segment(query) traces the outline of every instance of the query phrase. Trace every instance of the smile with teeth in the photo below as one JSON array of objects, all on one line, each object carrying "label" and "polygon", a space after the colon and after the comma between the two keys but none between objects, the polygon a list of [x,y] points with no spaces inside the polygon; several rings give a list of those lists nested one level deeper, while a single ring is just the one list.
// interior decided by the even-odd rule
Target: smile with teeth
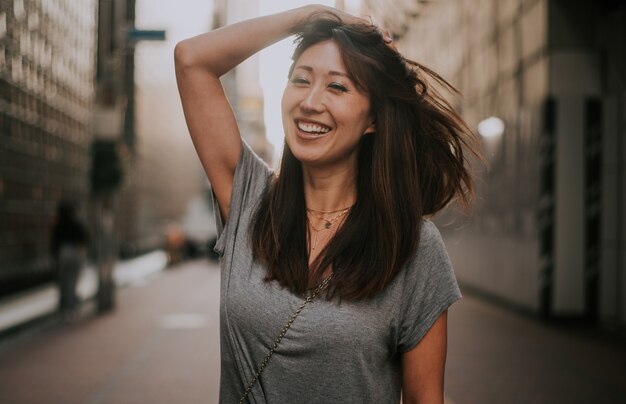
[{"label": "smile with teeth", "polygon": [[330,131],[330,128],[326,126],[314,123],[305,122],[301,121],[297,121],[297,125],[299,129],[303,132],[310,134],[318,135],[322,135]]}]

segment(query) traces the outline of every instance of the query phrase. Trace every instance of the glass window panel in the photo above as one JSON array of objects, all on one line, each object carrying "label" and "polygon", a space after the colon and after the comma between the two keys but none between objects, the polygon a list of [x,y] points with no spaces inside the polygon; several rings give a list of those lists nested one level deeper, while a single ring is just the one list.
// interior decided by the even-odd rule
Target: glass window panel
[{"label": "glass window panel", "polygon": [[14,10],[14,14],[15,18],[19,20],[23,17],[25,16],[25,12],[24,1],[22,0],[14,0],[13,6]]},{"label": "glass window panel", "polygon": [[6,36],[7,32],[7,17],[6,12],[0,12],[0,39],[4,38]]}]

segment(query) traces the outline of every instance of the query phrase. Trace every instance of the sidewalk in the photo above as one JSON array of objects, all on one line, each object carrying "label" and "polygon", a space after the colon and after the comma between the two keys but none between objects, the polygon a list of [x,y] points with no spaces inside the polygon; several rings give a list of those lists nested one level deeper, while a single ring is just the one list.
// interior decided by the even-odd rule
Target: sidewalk
[{"label": "sidewalk", "polygon": [[626,350],[623,343],[603,337],[600,332],[583,332],[575,326],[565,326],[542,321],[536,318],[515,312],[481,299],[476,295],[466,292],[464,297],[450,309],[448,320],[448,352],[446,372],[446,392],[456,404],[493,403],[522,404],[565,403],[569,404],[608,403],[626,403]]},{"label": "sidewalk", "polygon": [[185,262],[119,290],[116,297],[116,310],[101,316],[87,309],[78,321],[56,323],[35,329],[29,327],[27,332],[0,346],[0,403],[5,404],[138,404],[152,403],[217,404],[219,376],[219,267],[215,262],[201,259]]},{"label": "sidewalk", "polygon": [[[52,282],[0,300],[0,336],[27,323],[40,319],[55,313],[58,306],[59,293],[57,285]],[[140,284],[147,281],[147,279],[167,267],[167,254],[163,251],[155,251],[127,261],[119,261],[115,269],[114,278],[118,287]],[[87,266],[81,272],[77,287],[77,292],[82,302],[92,299],[97,294],[98,278],[95,267]]]},{"label": "sidewalk", "polygon": [[[103,316],[86,313],[79,321],[56,324],[15,339],[13,343],[0,346],[0,402],[8,404],[137,404],[152,403],[217,404],[219,380],[219,288],[220,270],[215,262],[195,259],[135,282],[118,292],[118,310]],[[582,334],[570,328],[542,322],[534,318],[513,312],[466,293],[464,297],[450,309],[448,320],[448,350],[445,391],[448,403],[461,404],[505,403],[510,404],[549,404],[626,403],[626,349],[597,336]]]}]

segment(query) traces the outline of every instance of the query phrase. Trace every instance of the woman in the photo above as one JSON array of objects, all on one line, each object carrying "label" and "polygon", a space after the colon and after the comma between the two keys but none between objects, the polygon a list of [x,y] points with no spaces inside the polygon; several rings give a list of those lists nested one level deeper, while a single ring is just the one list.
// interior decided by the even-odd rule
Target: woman
[{"label": "woman", "polygon": [[[427,76],[446,84],[430,71],[401,57],[387,36],[367,21],[322,6],[310,6],[234,24],[178,43],[175,52],[177,80],[187,123],[195,146],[212,185],[219,212],[219,239],[215,249],[221,256],[221,377],[220,402],[347,402],[398,403],[402,394],[403,403],[443,403],[443,380],[446,351],[446,310],[460,295],[443,243],[435,226],[422,217],[436,212],[457,196],[466,203],[472,185],[462,152],[471,133],[446,102],[433,93],[425,80]],[[279,171],[274,173],[240,140],[238,127],[218,78],[267,45],[295,33],[299,37],[282,102],[285,147]]]},{"label": "woman", "polygon": [[52,230],[51,245],[52,256],[57,269],[59,285],[59,310],[66,320],[75,320],[79,317],[80,300],[76,289],[81,269],[84,262],[89,236],[86,229],[77,216],[74,204],[68,201],[63,201],[58,205],[56,221]]}]

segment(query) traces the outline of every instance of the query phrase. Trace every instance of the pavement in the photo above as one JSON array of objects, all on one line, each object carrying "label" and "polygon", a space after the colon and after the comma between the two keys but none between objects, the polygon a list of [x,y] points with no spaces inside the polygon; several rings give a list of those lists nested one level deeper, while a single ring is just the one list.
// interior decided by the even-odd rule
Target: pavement
[{"label": "pavement", "polygon": [[[198,260],[186,262],[164,271],[159,271],[118,291],[116,311],[103,316],[96,315],[94,310],[86,310],[78,321],[66,323],[58,322],[0,342],[0,402],[4,404],[56,403],[122,403],[217,403],[219,378],[219,269],[215,263]],[[466,292],[463,299],[454,305],[449,311],[449,340],[445,390],[447,403],[626,403],[626,350],[623,344],[594,333],[583,333],[574,328],[552,325],[487,302]]]},{"label": "pavement", "polygon": [[217,403],[219,372],[219,270],[217,265],[204,261],[186,263],[154,274],[143,282],[137,282],[118,290],[116,303],[117,309],[110,314],[98,315],[87,307],[79,320],[72,322],[59,322],[24,333],[0,344],[0,402],[4,404],[49,403]]},{"label": "pavement", "polygon": [[[40,321],[56,313],[58,307],[59,295],[58,287],[55,283],[51,282],[5,298],[0,300],[0,336],[10,333],[25,325],[30,326],[33,322]],[[117,262],[114,272],[114,280],[119,287],[145,282],[152,276],[165,269],[168,263],[168,257],[164,251],[158,250],[132,259]],[[81,271],[77,285],[77,293],[80,299],[84,301],[94,298],[97,292],[98,276],[94,265],[88,265]]]},{"label": "pavement", "polygon": [[446,394],[456,403],[534,403],[601,404],[626,403],[626,341],[617,335],[579,324],[566,324],[548,323],[485,301],[466,292],[464,297],[449,310],[448,349],[446,372]]}]

